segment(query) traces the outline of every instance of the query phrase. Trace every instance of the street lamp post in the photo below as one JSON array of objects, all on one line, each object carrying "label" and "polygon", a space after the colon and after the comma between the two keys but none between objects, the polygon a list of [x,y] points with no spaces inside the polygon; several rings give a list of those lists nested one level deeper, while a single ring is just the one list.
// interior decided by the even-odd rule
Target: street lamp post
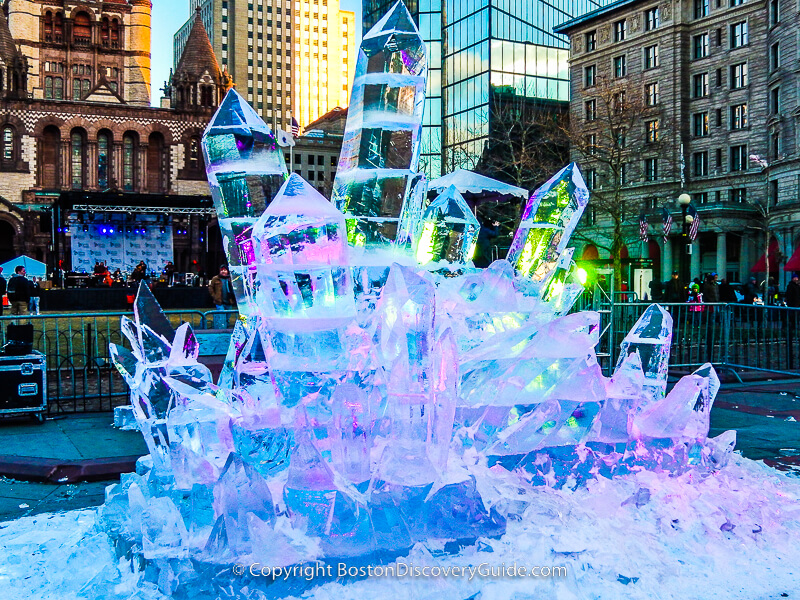
[{"label": "street lamp post", "polygon": [[690,222],[688,221],[689,217],[687,213],[691,198],[688,193],[681,193],[677,200],[682,212],[681,216],[682,232],[682,249],[680,253],[680,269],[681,285],[688,287],[689,283],[689,257],[692,251],[691,245],[689,241],[689,230]]}]

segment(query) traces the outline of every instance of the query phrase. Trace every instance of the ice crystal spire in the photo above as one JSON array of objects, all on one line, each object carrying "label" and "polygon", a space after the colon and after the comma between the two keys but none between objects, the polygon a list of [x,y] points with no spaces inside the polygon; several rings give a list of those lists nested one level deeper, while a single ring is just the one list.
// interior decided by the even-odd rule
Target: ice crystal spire
[{"label": "ice crystal spire", "polygon": [[333,190],[333,203],[347,216],[348,240],[353,245],[387,244],[394,241],[406,245],[414,226],[401,220],[418,218],[420,207],[407,206],[409,202],[420,202],[423,196],[413,191],[423,181],[417,175],[427,74],[427,61],[425,45],[405,5],[399,0],[387,14],[364,36],[359,52],[342,150]]},{"label": "ice crystal spire", "polygon": [[560,254],[565,250],[570,237],[580,218],[589,200],[589,192],[576,164],[571,163],[556,174],[533,194],[527,204],[507,256],[508,261],[514,266],[518,274],[530,278],[535,282],[545,284],[554,271]]},{"label": "ice crystal spire", "polygon": [[204,133],[202,143],[208,177],[226,252],[234,290],[240,310],[244,315],[252,315],[256,309],[253,300],[255,280],[254,254],[251,237],[252,226],[262,214],[286,178],[287,173],[283,155],[271,130],[235,89],[230,89]]},{"label": "ice crystal spire", "polygon": [[451,185],[429,205],[424,214],[421,234],[417,248],[417,261],[423,265],[431,262],[446,261],[452,263],[466,263],[471,259],[480,226],[478,221],[455,186]]}]

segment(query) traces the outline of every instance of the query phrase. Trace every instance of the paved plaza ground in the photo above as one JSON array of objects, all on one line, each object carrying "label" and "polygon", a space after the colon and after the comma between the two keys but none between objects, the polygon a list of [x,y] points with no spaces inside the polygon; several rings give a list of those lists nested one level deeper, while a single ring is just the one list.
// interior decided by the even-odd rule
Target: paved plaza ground
[{"label": "paved plaza ground", "polygon": [[[67,510],[103,504],[105,486],[118,480],[118,473],[132,470],[136,458],[148,452],[138,431],[121,431],[112,427],[113,413],[101,413],[68,415],[39,424],[27,418],[0,420],[0,472],[7,475],[0,478],[0,522],[38,513]],[[800,475],[800,380],[751,382],[743,384],[723,384],[712,412],[710,436],[714,436],[728,429],[736,429],[738,433],[737,450],[747,457],[764,461],[774,467]]]}]

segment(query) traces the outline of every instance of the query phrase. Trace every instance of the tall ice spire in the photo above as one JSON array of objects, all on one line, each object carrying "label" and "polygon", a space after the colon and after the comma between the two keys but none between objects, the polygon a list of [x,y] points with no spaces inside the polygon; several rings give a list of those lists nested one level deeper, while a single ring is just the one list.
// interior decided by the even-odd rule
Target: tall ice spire
[{"label": "tall ice spire", "polygon": [[404,244],[414,228],[413,224],[401,223],[403,218],[420,218],[420,207],[409,207],[408,202],[420,202],[423,195],[413,193],[413,186],[424,185],[424,180],[417,175],[423,112],[428,68],[425,45],[405,5],[399,0],[392,8],[364,37],[360,47],[343,145],[334,185],[332,201],[347,218],[348,240],[353,245],[387,245],[395,241]]}]

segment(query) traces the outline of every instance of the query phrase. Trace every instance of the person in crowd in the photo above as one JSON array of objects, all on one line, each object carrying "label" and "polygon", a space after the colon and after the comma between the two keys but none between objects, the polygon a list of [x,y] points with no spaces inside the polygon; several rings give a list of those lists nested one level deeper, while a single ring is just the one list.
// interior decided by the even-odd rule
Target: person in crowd
[{"label": "person in crowd", "polygon": [[3,268],[0,266],[0,316],[3,316],[4,304],[3,296],[5,296],[7,287],[7,283],[5,279],[2,275]]},{"label": "person in crowd", "polygon": [[742,292],[744,297],[741,303],[753,305],[754,304],[759,294],[759,291],[756,278],[754,277],[750,277],[747,284],[743,287]]},{"label": "person in crowd", "polygon": [[727,303],[734,303],[738,302],[737,296],[733,287],[726,278],[723,278],[720,283],[719,288],[719,298],[720,302]]},{"label": "person in crowd", "polygon": [[787,307],[794,308],[800,308],[800,280],[796,274],[794,274],[787,286],[785,293],[785,302]]},{"label": "person in crowd", "polygon": [[[218,275],[214,276],[209,283],[208,289],[217,310],[219,311],[230,310],[235,307],[235,298],[229,272],[227,265],[221,265]],[[214,314],[214,329],[224,329],[228,327],[228,322],[227,314]]]},{"label": "person in crowd", "polygon": [[717,281],[717,273],[709,273],[706,277],[702,290],[705,303],[716,303],[720,302],[720,298],[719,287]]},{"label": "person in crowd", "polygon": [[687,303],[689,303],[693,306],[688,307],[690,312],[704,312],[703,301],[703,296],[699,283],[693,282],[689,288]]},{"label": "person in crowd", "polygon": [[668,303],[678,303],[684,301],[682,287],[679,278],[679,274],[677,271],[673,271],[671,279],[665,283],[665,291],[664,300]]},{"label": "person in crowd", "polygon": [[11,306],[10,315],[27,315],[29,311],[29,302],[32,295],[32,283],[27,279],[25,266],[19,264],[15,269],[15,273],[8,283],[7,292]]},{"label": "person in crowd", "polygon": [[663,282],[655,279],[649,283],[650,297],[653,302],[660,302],[664,301],[665,290],[665,286]]},{"label": "person in crowd", "polygon": [[36,315],[40,315],[40,307],[41,289],[40,282],[39,278],[34,278],[32,282],[31,281],[30,291],[29,310],[31,314]]},{"label": "person in crowd", "polygon": [[105,269],[103,265],[100,261],[96,261],[95,265],[94,266],[93,272],[95,275],[99,275],[103,273]]}]

